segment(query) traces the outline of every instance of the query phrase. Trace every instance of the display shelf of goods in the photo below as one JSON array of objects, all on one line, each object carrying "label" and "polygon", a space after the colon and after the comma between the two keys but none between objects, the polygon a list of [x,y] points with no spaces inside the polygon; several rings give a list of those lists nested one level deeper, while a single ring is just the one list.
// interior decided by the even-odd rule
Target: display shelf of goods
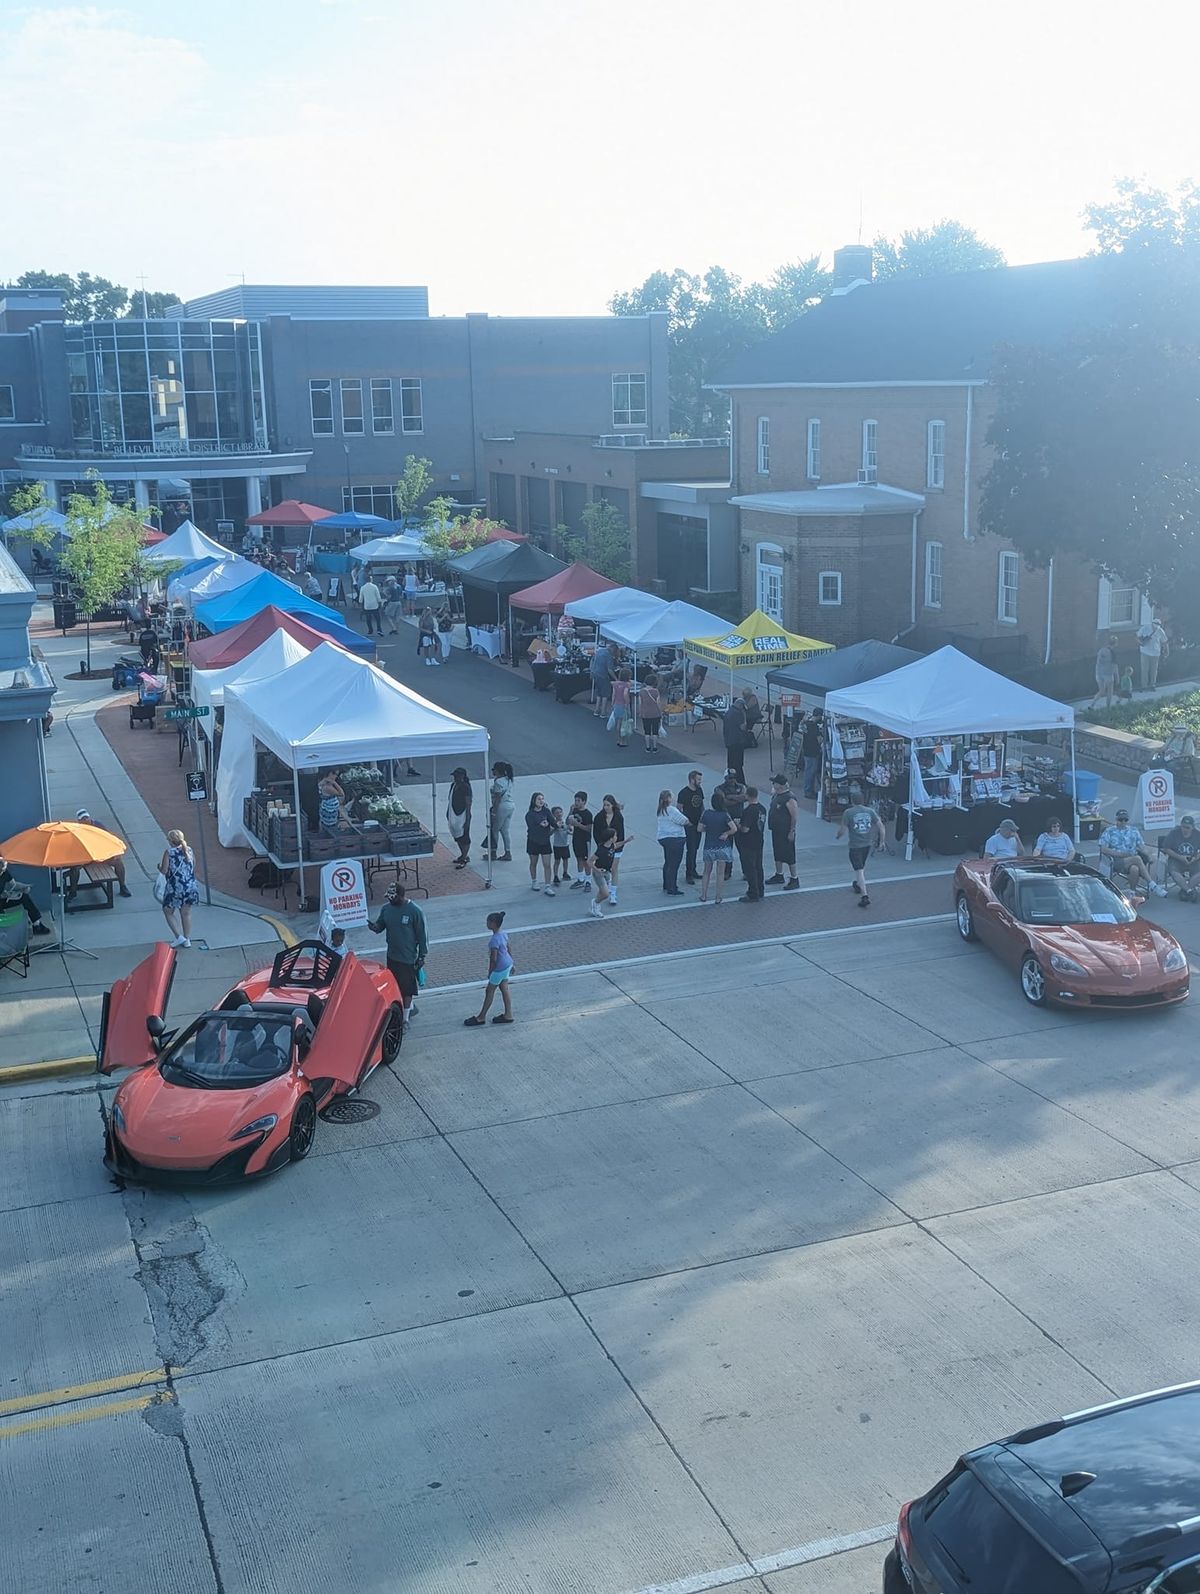
[{"label": "display shelf of goods", "polygon": [[350,831],[334,836],[314,835],[306,838],[306,851],[309,858],[315,860],[325,860],[342,857],[356,856],[363,851],[363,838],[357,833]]},{"label": "display shelf of goods", "polygon": [[386,777],[381,771],[367,766],[351,766],[341,771],[340,782],[349,797],[368,797],[385,794],[388,789]]},{"label": "display shelf of goods", "polygon": [[388,826],[388,853],[394,856],[406,857],[430,855],[433,851],[433,838],[429,833],[418,830],[398,830]]},{"label": "display shelf of goods", "polygon": [[389,827],[415,828],[418,822],[401,800],[391,797],[382,797],[367,803],[367,817]]},{"label": "display shelf of goods", "polygon": [[295,816],[271,815],[268,820],[267,839],[268,850],[277,857],[286,860],[295,860],[298,856],[298,842]]}]

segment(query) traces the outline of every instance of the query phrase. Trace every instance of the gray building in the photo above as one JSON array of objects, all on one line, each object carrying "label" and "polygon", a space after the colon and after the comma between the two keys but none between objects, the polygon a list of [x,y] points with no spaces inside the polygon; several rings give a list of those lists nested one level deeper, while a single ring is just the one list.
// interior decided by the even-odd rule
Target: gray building
[{"label": "gray building", "polygon": [[0,495],[25,481],[42,480],[55,504],[95,471],[117,496],[136,502],[186,512],[209,533],[285,498],[391,516],[391,488],[411,453],[431,460],[436,488],[467,504],[487,501],[484,439],[518,430],[668,437],[668,363],[665,315],[563,318],[430,317],[424,288],[276,287],[242,285],[177,306],[169,318],[66,324],[58,295],[40,290],[0,289]]},{"label": "gray building", "polygon": [[[28,627],[35,599],[34,589],[5,549],[0,546],[0,771],[0,841],[45,821],[49,814],[42,720],[50,705],[55,685],[38,651],[31,648]],[[40,871],[18,870],[19,875],[38,880],[37,896],[46,904],[45,877]]]}]

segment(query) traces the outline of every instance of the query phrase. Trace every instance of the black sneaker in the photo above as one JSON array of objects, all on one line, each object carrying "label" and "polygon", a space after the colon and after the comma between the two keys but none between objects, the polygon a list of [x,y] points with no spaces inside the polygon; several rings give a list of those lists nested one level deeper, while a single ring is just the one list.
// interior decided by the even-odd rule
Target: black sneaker
[{"label": "black sneaker", "polygon": [[52,932],[50,927],[43,922],[39,921],[32,925],[32,935],[49,936]]},{"label": "black sneaker", "polygon": [[800,886],[799,878],[792,878],[787,881],[784,888],[786,890],[798,890]]},{"label": "black sneaker", "polygon": [[132,896],[132,892],[125,886],[120,886],[118,895],[124,898],[128,898]]},{"label": "black sneaker", "polygon": [[782,873],[777,873],[772,876],[767,878],[765,882],[766,885],[781,885],[785,883],[785,877]]},{"label": "black sneaker", "polygon": [[870,904],[870,897],[864,893],[859,897],[858,906],[861,908],[867,908]]},{"label": "black sneaker", "polygon": [[418,1013],[419,1010],[415,1003],[409,1006],[408,1013],[410,1017],[415,1017]]},{"label": "black sneaker", "polygon": [[861,889],[856,880],[852,880],[851,885],[851,889],[857,894],[862,894]]}]

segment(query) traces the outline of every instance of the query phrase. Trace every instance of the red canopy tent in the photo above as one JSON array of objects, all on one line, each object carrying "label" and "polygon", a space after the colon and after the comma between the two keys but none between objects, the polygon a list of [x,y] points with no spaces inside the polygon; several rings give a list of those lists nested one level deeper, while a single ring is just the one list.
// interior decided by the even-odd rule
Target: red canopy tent
[{"label": "red canopy tent", "polygon": [[166,540],[168,534],[148,524],[144,524],[141,540],[142,545],[147,547],[156,545]]},{"label": "red canopy tent", "polygon": [[331,516],[334,511],[300,501],[287,500],[247,518],[246,525],[291,527],[309,526]]},{"label": "red canopy tent", "polygon": [[250,654],[276,630],[284,630],[310,651],[329,639],[325,634],[306,624],[296,616],[271,605],[239,624],[223,632],[191,643],[188,650],[189,661],[194,669],[225,669]]},{"label": "red canopy tent", "polygon": [[582,561],[577,561],[565,569],[536,584],[512,594],[509,600],[511,607],[555,615],[562,615],[565,603],[615,589],[619,584],[597,573]]}]

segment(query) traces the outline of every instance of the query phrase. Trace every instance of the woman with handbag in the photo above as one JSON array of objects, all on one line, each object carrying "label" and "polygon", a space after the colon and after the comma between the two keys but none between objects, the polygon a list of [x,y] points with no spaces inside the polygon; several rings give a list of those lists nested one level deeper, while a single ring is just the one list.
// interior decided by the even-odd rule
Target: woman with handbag
[{"label": "woman with handbag", "polygon": [[630,702],[631,686],[631,672],[627,669],[621,669],[612,684],[611,691],[612,708],[607,721],[607,730],[616,731],[617,739],[616,745],[620,748],[627,747],[632,723]]},{"label": "woman with handbag", "polygon": [[511,764],[498,760],[492,765],[491,800],[490,849],[494,861],[512,861],[510,828],[515,808],[513,793],[514,773]]},{"label": "woman with handbag", "polygon": [[199,902],[199,891],[195,873],[193,852],[181,831],[173,829],[167,833],[168,846],[161,859],[154,890],[172,934],[171,945],[177,948],[190,948],[191,910]]}]

